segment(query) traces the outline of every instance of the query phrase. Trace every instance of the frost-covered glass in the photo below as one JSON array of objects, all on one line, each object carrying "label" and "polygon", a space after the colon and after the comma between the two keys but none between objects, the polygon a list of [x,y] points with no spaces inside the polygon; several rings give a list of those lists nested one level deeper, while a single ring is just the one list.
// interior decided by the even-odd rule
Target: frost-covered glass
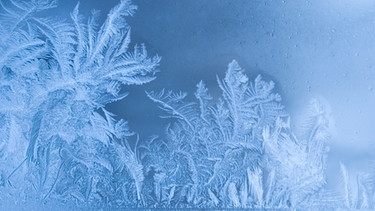
[{"label": "frost-covered glass", "polygon": [[[367,33],[375,30],[367,27],[373,22],[375,3],[361,0],[355,4],[348,0],[341,2],[311,1],[183,0],[134,1],[140,10],[129,0],[105,1],[58,2],[54,0],[0,0],[0,210],[97,209],[258,209],[328,210],[343,209],[375,209],[374,170],[357,164],[371,161],[371,123],[374,101],[373,90],[375,78],[371,53],[375,53],[375,38]],[[352,64],[358,64],[358,74],[350,73]],[[94,5],[108,14],[100,14],[98,10],[91,10]],[[354,152],[363,157],[353,160]],[[145,45],[149,47],[152,56],[148,56]],[[132,34],[128,22],[135,25]],[[359,108],[359,114],[353,111],[348,108]],[[353,139],[362,139],[366,141],[354,143]]]}]

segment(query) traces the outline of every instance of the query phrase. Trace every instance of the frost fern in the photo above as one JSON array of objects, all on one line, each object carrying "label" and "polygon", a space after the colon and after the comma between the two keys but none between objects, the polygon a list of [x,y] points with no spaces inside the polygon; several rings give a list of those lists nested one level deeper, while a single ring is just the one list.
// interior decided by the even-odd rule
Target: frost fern
[{"label": "frost fern", "polygon": [[[125,121],[118,121],[104,108],[107,104],[124,98],[128,94],[121,92],[121,85],[141,84],[153,81],[160,57],[149,58],[143,45],[135,47],[134,51],[129,51],[130,37],[130,28],[126,23],[125,17],[133,14],[136,8],[129,1],[123,0],[111,10],[103,24],[99,24],[98,11],[93,11],[87,22],[79,13],[79,3],[71,14],[71,21],[40,17],[37,12],[57,6],[53,0],[27,1],[8,0],[0,2],[3,10],[0,21],[2,25],[0,49],[1,58],[0,63],[1,123],[0,128],[2,132],[1,155],[4,161],[1,166],[3,185],[7,184],[16,189],[26,190],[26,194],[37,193],[36,198],[42,200],[53,198],[88,203],[111,205],[137,204],[140,199],[142,176],[142,167],[135,151],[128,144],[128,138],[134,134],[130,132]],[[22,176],[26,176],[28,183],[23,183]]]},{"label": "frost fern", "polygon": [[[186,93],[181,92],[175,93],[170,91],[152,92],[147,92],[148,97],[159,105],[167,114],[164,118],[171,118],[175,120],[167,127],[164,137],[155,137],[141,147],[142,161],[145,166],[145,174],[148,181],[145,185],[144,194],[148,196],[146,203],[152,207],[165,207],[236,208],[279,209],[304,207],[316,193],[320,191],[325,183],[325,164],[327,131],[325,127],[324,113],[318,108],[308,116],[310,121],[306,125],[308,139],[299,140],[295,137],[289,125],[289,118],[280,103],[281,97],[273,92],[274,82],[264,82],[259,75],[252,83],[234,60],[229,66],[224,79],[217,79],[219,86],[222,91],[222,97],[216,100],[211,97],[202,81],[198,83],[195,95],[198,102],[185,102]],[[314,104],[313,108],[319,106]]]}]

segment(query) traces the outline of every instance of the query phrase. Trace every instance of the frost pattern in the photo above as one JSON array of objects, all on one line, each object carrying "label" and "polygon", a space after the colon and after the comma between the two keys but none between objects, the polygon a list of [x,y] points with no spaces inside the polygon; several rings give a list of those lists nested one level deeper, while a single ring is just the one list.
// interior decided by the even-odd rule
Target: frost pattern
[{"label": "frost pattern", "polygon": [[[108,206],[115,205],[129,205],[140,200],[140,192],[143,179],[142,168],[135,149],[129,146],[130,137],[134,135],[129,129],[126,120],[117,121],[112,114],[105,109],[106,104],[123,99],[128,94],[120,91],[122,85],[135,84],[139,85],[152,81],[155,77],[156,67],[160,61],[159,57],[148,58],[145,46],[136,46],[134,51],[129,51],[130,35],[130,28],[126,23],[125,17],[133,14],[136,7],[126,0],[122,0],[117,6],[112,9],[104,23],[100,25],[98,11],[93,11],[91,17],[86,21],[79,13],[79,3],[71,14],[71,21],[40,17],[39,12],[56,6],[56,0],[26,1],[11,0],[1,2],[2,9],[0,39],[0,98],[1,164],[1,184],[13,199],[21,201],[30,198],[47,201],[53,199]],[[8,194],[1,194],[1,201],[5,200]]]},{"label": "frost pattern", "polygon": [[[375,197],[374,180],[375,176],[374,171],[374,162],[371,166],[371,171],[367,172],[357,172],[351,175],[344,163],[340,163],[340,167],[341,179],[339,184],[341,188],[340,193],[337,197],[337,206],[343,209],[352,210],[371,210],[375,209]],[[355,178],[354,180],[352,179],[353,175]]]},{"label": "frost pattern", "polygon": [[219,86],[222,91],[222,97],[215,101],[209,94],[207,89],[202,81],[198,83],[195,95],[199,103],[183,102],[187,94],[182,92],[176,93],[170,91],[152,92],[147,93],[148,97],[159,105],[168,115],[163,117],[174,119],[162,138],[153,138],[142,147],[142,161],[145,166],[145,177],[149,182],[145,185],[147,198],[146,202],[147,206],[155,207],[184,208],[189,207],[212,208],[237,208],[278,209],[308,207],[318,192],[322,191],[325,183],[325,163],[327,151],[326,141],[329,137],[323,110],[319,106],[319,102],[313,102],[311,111],[305,129],[305,135],[299,138],[295,136],[290,127],[289,118],[280,103],[281,99],[278,94],[273,93],[274,83],[263,81],[259,75],[252,83],[234,60],[229,66],[224,79],[217,79]]},{"label": "frost pattern", "polygon": [[126,23],[125,17],[133,14],[136,8],[128,0],[123,0],[111,10],[103,24],[99,22],[99,12],[94,10],[87,20],[79,14],[79,3],[72,12],[70,21],[43,17],[40,12],[57,6],[55,0],[1,0],[0,30],[0,207],[6,207],[11,204],[32,209],[31,203],[50,204],[54,207],[61,201],[65,208],[194,208],[298,209],[303,210],[374,209],[375,205],[374,172],[358,173],[356,181],[344,164],[339,164],[342,177],[339,192],[326,189],[326,162],[328,149],[329,129],[324,107],[317,101],[312,100],[305,124],[299,125],[302,133],[295,135],[290,125],[290,118],[283,109],[280,96],[274,92],[274,82],[265,82],[259,75],[252,83],[236,62],[231,62],[223,79],[217,78],[219,88],[223,95],[217,99],[210,95],[203,81],[197,83],[196,102],[186,102],[186,92],[159,91],[146,93],[166,114],[162,117],[172,119],[164,133],[142,142],[129,128],[126,120],[116,120],[115,115],[104,109],[107,104],[125,98],[127,93],[120,91],[123,85],[140,85],[154,80],[159,57],[148,57],[144,46],[135,46],[134,51],[129,51],[130,37],[130,28]]}]

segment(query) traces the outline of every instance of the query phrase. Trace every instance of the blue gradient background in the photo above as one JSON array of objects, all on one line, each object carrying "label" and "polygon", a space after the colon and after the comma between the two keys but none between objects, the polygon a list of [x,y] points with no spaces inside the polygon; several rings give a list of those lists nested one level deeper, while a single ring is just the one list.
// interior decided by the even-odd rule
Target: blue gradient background
[{"label": "blue gradient background", "polygon": [[[342,161],[355,172],[366,168],[369,160],[374,159],[375,81],[375,1],[363,0],[267,1],[251,0],[132,0],[138,9],[134,17],[127,19],[132,29],[132,43],[145,43],[150,55],[160,54],[162,60],[156,80],[143,86],[128,86],[123,88],[131,94],[122,101],[111,104],[108,108],[122,118],[127,119],[132,130],[140,134],[141,141],[153,134],[161,134],[168,121],[159,119],[161,112],[144,94],[144,90],[159,90],[163,88],[190,92],[190,98],[194,97],[195,86],[200,80],[204,80],[213,96],[217,90],[216,75],[223,76],[229,62],[236,59],[252,79],[258,74],[262,74],[264,79],[274,81],[286,107],[293,120],[297,120],[299,112],[306,106],[311,98],[316,97],[323,101],[330,109],[332,139],[330,144],[331,150],[329,157],[331,172],[338,172],[338,161]],[[113,0],[81,0],[81,13],[88,16],[92,8],[100,9],[104,15],[119,1]],[[54,11],[68,18],[68,12],[73,11],[76,1],[60,1],[60,7]]]}]

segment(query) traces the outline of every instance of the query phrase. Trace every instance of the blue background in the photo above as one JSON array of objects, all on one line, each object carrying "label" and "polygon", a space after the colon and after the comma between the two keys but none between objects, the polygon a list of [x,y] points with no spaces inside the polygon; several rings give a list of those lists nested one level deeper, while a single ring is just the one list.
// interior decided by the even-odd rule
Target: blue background
[{"label": "blue background", "polygon": [[[195,86],[200,80],[204,80],[213,95],[219,95],[217,88],[216,75],[223,76],[229,62],[235,58],[253,80],[257,74],[262,74],[264,79],[275,81],[278,91],[283,96],[283,102],[293,121],[298,123],[299,114],[313,97],[320,99],[327,107],[331,122],[330,128],[332,135],[329,159],[331,172],[339,171],[337,161],[342,161],[355,171],[366,168],[369,160],[373,159],[374,146],[375,92],[375,2],[370,0],[320,0],[310,1],[210,0],[132,0],[139,7],[134,17],[127,19],[132,29],[132,43],[145,43],[150,55],[160,54],[162,59],[156,80],[143,86],[128,86],[123,88],[131,94],[122,101],[111,104],[108,108],[120,117],[129,121],[131,129],[140,134],[141,141],[153,134],[161,134],[168,120],[161,120],[157,117],[162,113],[144,94],[144,90],[180,90],[189,92],[192,100],[194,96]],[[81,5],[81,13],[88,16],[92,8],[100,9],[104,16],[118,1],[112,0],[82,0]],[[75,1],[60,1],[60,7],[55,10],[64,17],[75,7]]]}]

